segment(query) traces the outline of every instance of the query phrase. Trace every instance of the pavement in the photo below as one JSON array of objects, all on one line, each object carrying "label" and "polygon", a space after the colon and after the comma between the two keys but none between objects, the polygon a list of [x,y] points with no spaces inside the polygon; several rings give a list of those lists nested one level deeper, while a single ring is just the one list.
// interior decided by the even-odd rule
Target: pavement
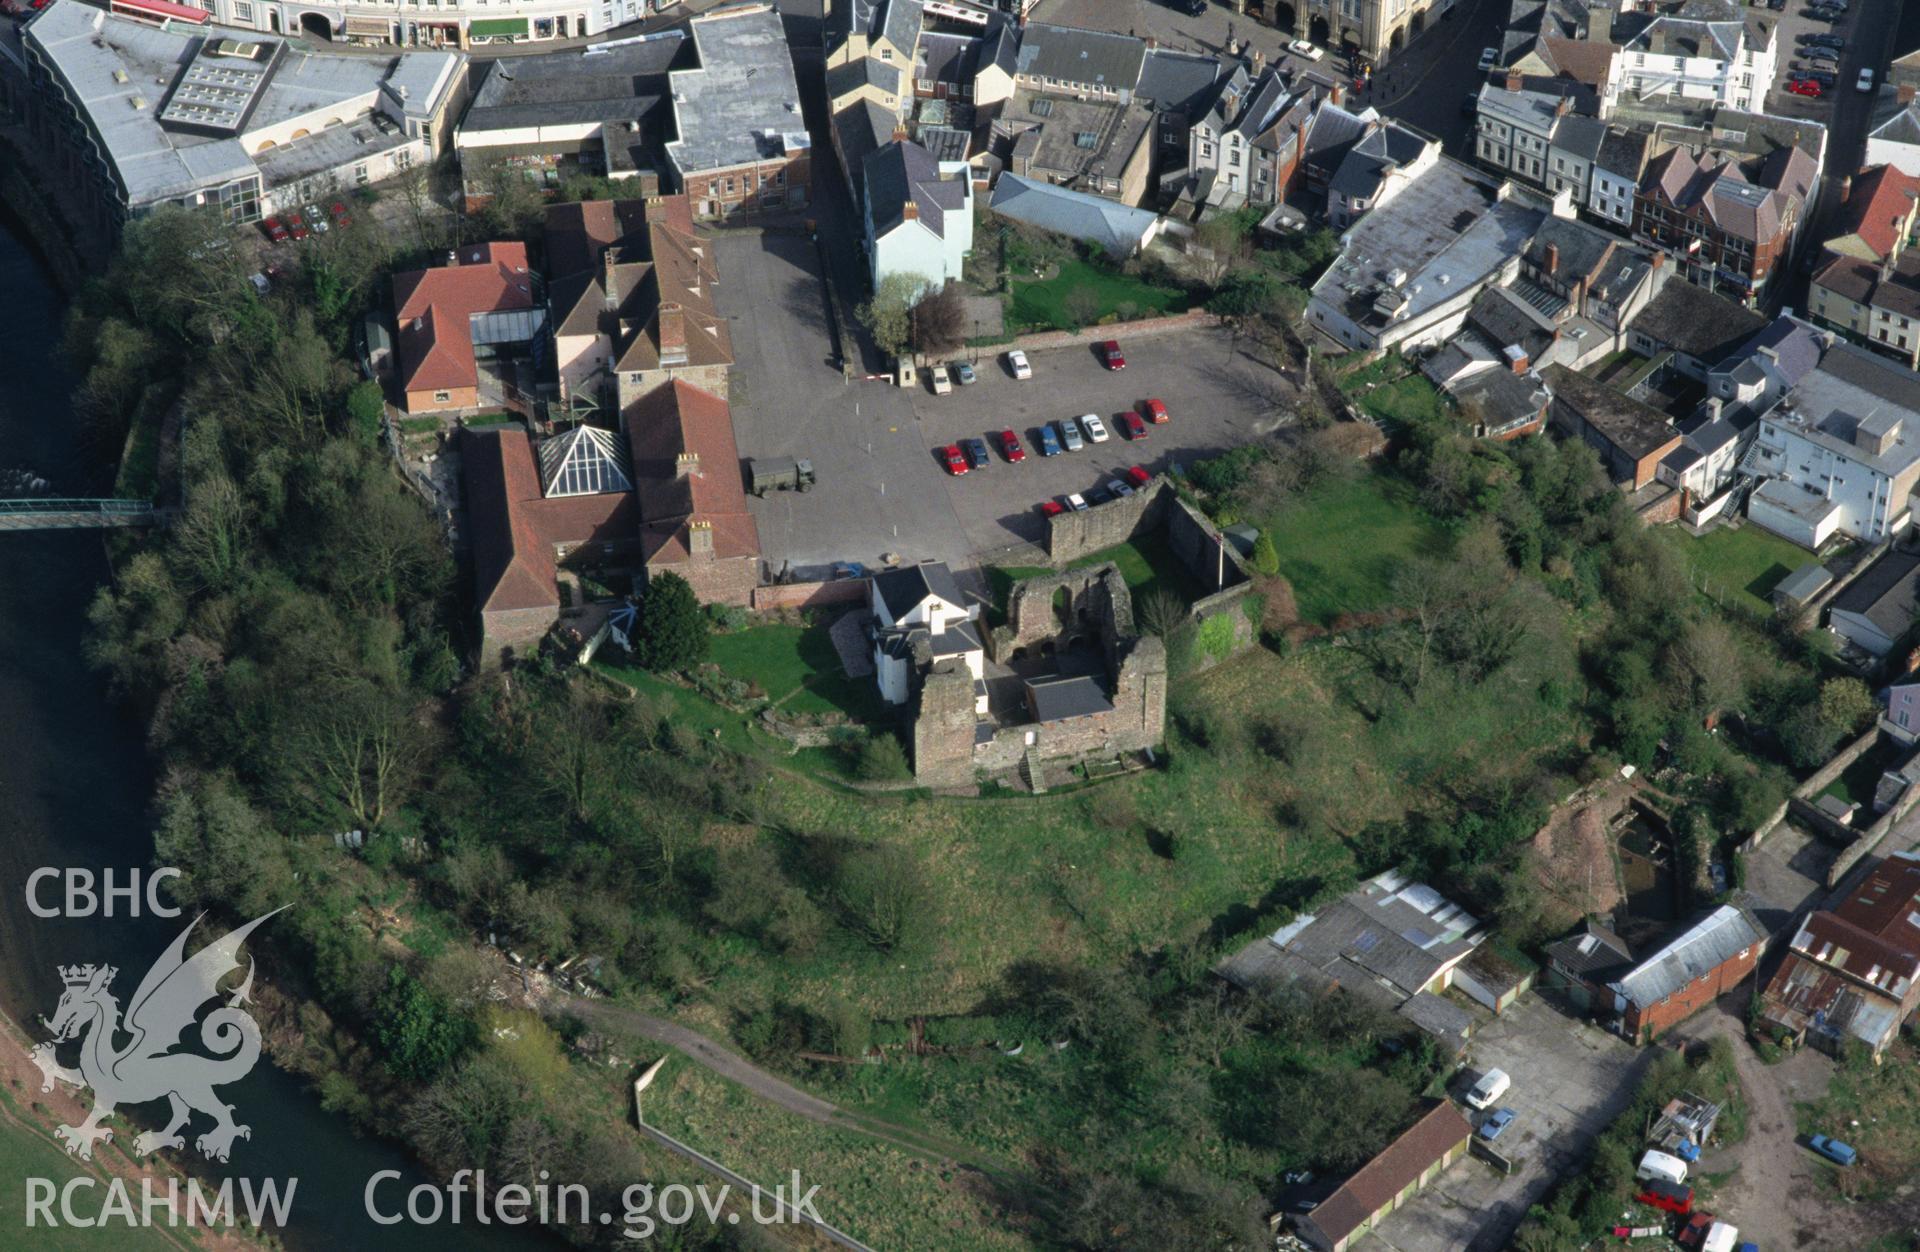
[{"label": "pavement", "polygon": [[[1091,489],[1133,464],[1157,471],[1243,444],[1273,428],[1240,378],[1269,371],[1221,328],[1205,327],[1130,340],[1118,329],[1129,362],[1125,371],[1107,371],[1087,345],[1030,353],[1034,378],[1015,381],[998,356],[977,359],[978,382],[937,397],[924,379],[911,389],[883,381],[846,381],[833,364],[817,250],[803,234],[743,231],[719,233],[717,302],[731,324],[736,361],[731,386],[736,439],[742,457],[790,455],[812,460],[818,485],[807,493],[777,492],[749,502],[771,568],[805,578],[846,560],[877,565],[889,553],[907,561],[938,558],[960,568],[1043,539],[1039,501]],[[1094,412],[1107,421],[1150,396],[1164,400],[1173,417],[1138,444],[1119,437],[1053,458],[1040,458],[1035,428],[1043,422]],[[994,463],[962,476],[949,476],[935,450],[969,436],[989,439]],[[1007,463],[992,435],[1014,428],[1028,455],[1022,463]]]},{"label": "pavement", "polygon": [[[1515,1110],[1516,1119],[1492,1146],[1515,1162],[1515,1171],[1508,1176],[1471,1154],[1456,1162],[1423,1191],[1381,1222],[1366,1247],[1397,1252],[1493,1252],[1506,1246],[1530,1207],[1541,1200],[1561,1174],[1581,1160],[1594,1138],[1625,1108],[1654,1051],[1638,1050],[1595,1025],[1566,1014],[1537,993],[1527,993],[1498,1018],[1476,1011],[1483,1021],[1472,1038],[1467,1066],[1461,1070],[1452,1090],[1457,1097],[1491,1067],[1504,1070],[1513,1084],[1496,1106]],[[1466,1111],[1476,1126],[1488,1114]]]}]

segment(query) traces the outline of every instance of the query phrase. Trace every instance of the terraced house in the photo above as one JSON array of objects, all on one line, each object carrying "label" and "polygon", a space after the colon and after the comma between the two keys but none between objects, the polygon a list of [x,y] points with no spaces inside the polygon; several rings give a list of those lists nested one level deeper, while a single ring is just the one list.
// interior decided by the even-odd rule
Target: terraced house
[{"label": "terraced house", "polygon": [[1733,154],[1673,148],[1649,164],[1635,199],[1632,229],[1635,239],[1664,248],[1675,257],[1682,275],[1695,284],[1750,305],[1757,303],[1782,271],[1819,176],[1818,163],[1796,145],[1787,145],[1742,162]]}]

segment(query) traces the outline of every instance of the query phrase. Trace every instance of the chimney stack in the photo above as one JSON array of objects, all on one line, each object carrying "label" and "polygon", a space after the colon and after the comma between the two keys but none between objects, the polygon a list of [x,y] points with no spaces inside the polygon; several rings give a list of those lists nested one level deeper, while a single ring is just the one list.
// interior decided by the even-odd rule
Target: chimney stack
[{"label": "chimney stack", "polygon": [[909,134],[904,122],[897,123],[892,133],[892,140],[895,142],[906,142],[909,138]]},{"label": "chimney stack", "polygon": [[687,358],[688,344],[684,310],[678,302],[663,301],[658,308],[658,346],[662,364],[684,364]]},{"label": "chimney stack", "polygon": [[1345,97],[1346,88],[1345,79],[1334,81],[1329,91],[1328,96],[1329,102],[1337,107],[1343,105]]},{"label": "chimney stack", "polygon": [[1516,92],[1522,89],[1523,83],[1523,75],[1516,69],[1507,69],[1505,77],[1505,84],[1506,90]]},{"label": "chimney stack", "polygon": [[1557,100],[1555,107],[1555,117],[1564,117],[1569,111],[1571,103],[1571,96],[1567,95],[1561,95]]},{"label": "chimney stack", "polygon": [[602,251],[602,278],[604,307],[609,310],[617,310],[620,304],[620,297],[617,274],[619,251],[618,246],[609,246]]},{"label": "chimney stack", "polygon": [[694,556],[711,556],[714,550],[712,528],[712,522],[704,520],[692,520],[688,526],[688,545],[689,553]]},{"label": "chimney stack", "polygon": [[1510,345],[1505,349],[1504,354],[1508,360],[1513,374],[1524,376],[1528,371],[1530,361],[1526,350],[1519,345]]},{"label": "chimney stack", "polygon": [[1557,274],[1559,259],[1559,252],[1556,244],[1548,242],[1545,252],[1545,270],[1550,275]]},{"label": "chimney stack", "polygon": [[901,210],[903,221],[914,221],[919,219],[920,215],[916,200],[909,199],[904,202]]},{"label": "chimney stack", "polygon": [[1916,88],[1913,84],[1903,83],[1896,86],[1896,102],[1902,106],[1906,106],[1915,98]]},{"label": "chimney stack", "polygon": [[675,477],[681,479],[700,475],[700,462],[698,454],[693,452],[681,452],[676,456]]}]

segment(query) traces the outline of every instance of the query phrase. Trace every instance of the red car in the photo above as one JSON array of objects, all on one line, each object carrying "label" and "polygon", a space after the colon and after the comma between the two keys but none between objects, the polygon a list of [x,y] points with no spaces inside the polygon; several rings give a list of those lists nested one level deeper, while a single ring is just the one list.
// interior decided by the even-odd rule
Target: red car
[{"label": "red car", "polygon": [[262,219],[261,228],[271,242],[278,243],[288,239],[288,230],[277,217],[270,217]]},{"label": "red car", "polygon": [[1010,463],[1017,463],[1026,460],[1026,454],[1014,430],[1008,429],[1002,431],[998,437],[1005,457]]},{"label": "red car", "polygon": [[294,240],[299,241],[307,239],[312,233],[309,227],[299,212],[292,212],[287,214],[283,220],[286,228]]},{"label": "red car", "polygon": [[1636,1197],[1637,1202],[1684,1216],[1692,1212],[1692,1192],[1690,1188],[1661,1179],[1655,1179],[1644,1182]]},{"label": "red car", "polygon": [[1138,412],[1128,411],[1120,414],[1117,423],[1123,435],[1128,439],[1134,441],[1146,440],[1148,434],[1146,425]]},{"label": "red car", "polygon": [[970,468],[969,462],[958,445],[954,444],[944,448],[942,453],[948,472],[955,477],[967,474]]},{"label": "red car", "polygon": [[1167,407],[1161,399],[1151,398],[1145,401],[1142,411],[1144,418],[1154,424],[1164,424],[1168,422],[1170,417]]},{"label": "red car", "polygon": [[1144,488],[1151,481],[1152,475],[1141,466],[1137,465],[1125,470],[1125,477],[1137,488]]},{"label": "red car", "polygon": [[1066,512],[1066,506],[1054,500],[1040,502],[1039,510],[1045,518],[1050,518]]},{"label": "red car", "polygon": [[1823,90],[1818,83],[1810,80],[1793,80],[1786,85],[1786,89],[1789,93],[1809,97],[1817,98],[1823,96]]},{"label": "red car", "polygon": [[1108,340],[1101,344],[1100,348],[1106,367],[1110,370],[1120,370],[1125,368],[1126,362],[1120,346],[1117,340]]},{"label": "red car", "polygon": [[329,207],[329,213],[335,225],[342,228],[349,227],[352,223],[352,219],[344,202],[335,201]]}]

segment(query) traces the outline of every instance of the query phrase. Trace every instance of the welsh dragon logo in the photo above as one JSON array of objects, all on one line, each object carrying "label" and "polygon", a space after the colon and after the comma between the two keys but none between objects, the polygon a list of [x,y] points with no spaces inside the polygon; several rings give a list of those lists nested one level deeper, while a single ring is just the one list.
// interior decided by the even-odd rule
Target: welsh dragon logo
[{"label": "welsh dragon logo", "polygon": [[[185,946],[200,918],[189,924],[154,963],[132,996],[123,1024],[117,1000],[109,990],[118,971],[113,966],[78,965],[59,969],[65,988],[52,1019],[40,1020],[53,1038],[30,1049],[29,1056],[44,1076],[43,1092],[52,1090],[56,1081],[93,1091],[93,1107],[84,1122],[55,1129],[70,1155],[91,1159],[96,1141],[112,1139],[113,1130],[101,1124],[122,1105],[139,1105],[165,1098],[171,1107],[166,1127],[138,1135],[134,1149],[141,1157],[161,1148],[183,1148],[181,1132],[195,1111],[214,1118],[215,1125],[194,1140],[202,1154],[225,1163],[236,1138],[250,1138],[250,1128],[233,1121],[233,1108],[218,1097],[214,1087],[239,1080],[253,1068],[260,1054],[260,1027],[241,1006],[247,1003],[254,971],[249,959],[244,980],[199,1023],[201,1044],[217,1056],[173,1051],[205,1005],[223,995],[217,986],[241,964],[237,952],[252,931],[272,916],[269,912],[186,957]],[[55,1056],[58,1045],[80,1037],[78,1070],[61,1065]]]}]

